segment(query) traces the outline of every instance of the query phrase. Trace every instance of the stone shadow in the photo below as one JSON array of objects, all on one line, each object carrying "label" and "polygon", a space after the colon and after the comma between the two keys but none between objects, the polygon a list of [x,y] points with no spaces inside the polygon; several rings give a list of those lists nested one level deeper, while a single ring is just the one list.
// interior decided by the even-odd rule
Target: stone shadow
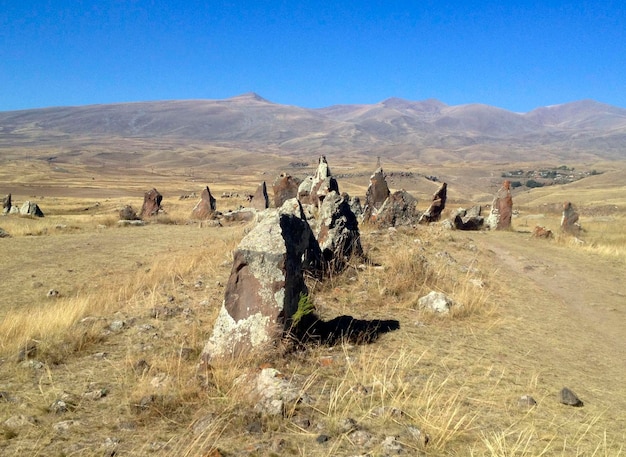
[{"label": "stone shadow", "polygon": [[397,320],[381,320],[377,319],[371,320],[358,319],[348,315],[339,316],[327,321],[322,320],[313,313],[306,318],[306,322],[301,322],[295,336],[301,343],[317,343],[331,346],[343,342],[347,342],[355,344],[367,344],[375,342],[378,338],[382,334],[400,329],[400,322]]}]

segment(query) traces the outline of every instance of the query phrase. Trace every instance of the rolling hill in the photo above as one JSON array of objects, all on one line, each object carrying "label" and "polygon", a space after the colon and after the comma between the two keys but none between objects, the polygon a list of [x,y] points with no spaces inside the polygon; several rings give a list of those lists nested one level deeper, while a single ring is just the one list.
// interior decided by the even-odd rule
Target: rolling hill
[{"label": "rolling hill", "polygon": [[516,160],[521,161],[556,160],[613,160],[626,158],[626,110],[590,100],[538,108],[530,112],[521,114],[482,104],[450,106],[437,100],[411,101],[395,98],[368,105],[338,105],[320,109],[310,109],[273,103],[252,92],[224,100],[192,100],[141,102],[0,112],[0,152],[5,159],[28,157],[60,161],[86,162],[104,154],[111,160],[127,160],[130,152],[139,161],[148,156],[152,162],[172,159],[172,155],[212,147],[231,149],[252,153],[270,153],[293,157],[324,154],[378,156],[430,161]]}]

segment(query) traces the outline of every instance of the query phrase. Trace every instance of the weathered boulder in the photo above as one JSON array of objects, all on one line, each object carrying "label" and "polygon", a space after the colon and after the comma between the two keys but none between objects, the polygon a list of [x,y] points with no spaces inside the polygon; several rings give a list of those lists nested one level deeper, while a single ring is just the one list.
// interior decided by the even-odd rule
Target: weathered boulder
[{"label": "weathered boulder", "polygon": [[325,156],[321,156],[319,159],[317,170],[311,182],[311,186],[309,198],[309,202],[314,206],[319,208],[325,197],[331,192],[335,192],[339,195],[339,189],[337,181],[332,175]]},{"label": "weathered boulder", "polygon": [[249,222],[255,220],[257,215],[257,211],[253,209],[249,208],[243,208],[237,210],[225,212],[226,213],[221,214],[221,220],[228,223],[241,222]]},{"label": "weathered boulder", "polygon": [[311,204],[310,197],[313,184],[313,176],[307,176],[299,185],[297,198],[304,204]]},{"label": "weathered boulder", "polygon": [[273,183],[274,203],[276,208],[280,208],[288,199],[295,198],[298,196],[299,180],[286,173],[282,173]]},{"label": "weathered boulder", "polygon": [[242,240],[235,251],[232,270],[225,291],[224,301],[210,338],[203,351],[204,360],[242,354],[274,344],[290,331],[292,315],[296,312],[300,295],[308,292],[303,277],[303,269],[310,260],[320,256],[319,247],[315,250],[316,243],[311,228],[304,218],[300,203],[295,199],[288,201],[279,209],[256,225]]},{"label": "weathered boulder", "polygon": [[436,291],[432,291],[425,296],[421,297],[418,301],[418,305],[420,308],[424,308],[434,312],[439,313],[447,314],[454,305],[455,307],[455,302],[450,298],[444,294]]},{"label": "weathered boulder", "polygon": [[37,204],[30,201],[26,201],[21,207],[20,210],[20,214],[23,215],[28,215],[36,217],[44,217],[43,213]]},{"label": "weathered boulder", "polygon": [[[360,217],[363,215],[363,207],[362,207],[360,198],[357,196],[352,196],[354,197],[349,197],[349,204],[352,211],[358,219]],[[344,198],[347,198],[348,194],[347,193],[343,193]]]},{"label": "weathered boulder", "polygon": [[425,224],[433,222],[439,221],[442,211],[445,209],[445,205],[447,197],[447,183],[444,182],[433,196],[431,204],[427,210],[422,214],[418,222],[421,224]]},{"label": "weathered boulder", "polygon": [[580,399],[573,391],[566,387],[563,387],[558,396],[560,404],[561,403],[569,406],[580,407],[584,406],[584,403]]},{"label": "weathered boulder", "polygon": [[2,204],[2,213],[5,214],[9,213],[11,209],[12,203],[12,197],[10,193],[3,197]]},{"label": "weathered boulder", "polygon": [[10,234],[0,227],[0,238],[6,238],[10,237]]},{"label": "weathered boulder", "polygon": [[327,269],[334,272],[341,271],[352,256],[363,256],[363,251],[361,243],[357,217],[352,210],[349,203],[349,198],[348,194],[340,195],[332,190],[321,202],[316,229],[316,236]]},{"label": "weathered boulder", "polygon": [[257,188],[255,192],[250,201],[250,206],[255,209],[261,211],[265,210],[265,209],[269,208],[269,197],[267,191],[266,183],[264,180]]},{"label": "weathered boulder", "polygon": [[573,234],[577,234],[582,230],[578,222],[579,218],[578,214],[575,210],[571,202],[565,202],[563,206],[563,210],[560,227],[561,231],[566,233]]},{"label": "weathered boulder", "polygon": [[201,193],[201,198],[194,207],[190,216],[194,219],[199,220],[211,219],[214,215],[216,210],[216,199],[212,195],[208,186],[206,186]]},{"label": "weathered boulder", "polygon": [[140,218],[145,218],[155,216],[163,209],[161,207],[162,195],[154,188],[144,194],[144,200],[140,214]]},{"label": "weathered boulder", "polygon": [[375,213],[371,215],[370,222],[375,222],[378,226],[391,227],[403,225],[410,225],[415,224],[419,220],[420,214],[417,208],[417,199],[404,190],[399,190],[390,195]]},{"label": "weathered boulder", "polygon": [[126,205],[120,210],[119,215],[120,220],[125,221],[129,221],[138,220],[140,219],[137,214],[135,210],[130,205]]},{"label": "weathered boulder", "polygon": [[482,209],[480,205],[478,205],[473,207],[468,210],[462,208],[456,211],[453,215],[453,222],[456,229],[461,230],[479,230],[483,227],[484,219],[481,215]]},{"label": "weathered boulder", "polygon": [[490,213],[487,219],[487,226],[493,230],[503,230],[510,229],[511,226],[512,210],[513,203],[510,188],[510,181],[506,179],[496,194],[492,203]]},{"label": "weathered boulder", "polygon": [[367,222],[372,218],[390,195],[390,191],[385,178],[382,167],[379,167],[370,178],[370,184],[366,192],[365,203],[363,210],[363,220]]},{"label": "weathered boulder", "polygon": [[553,235],[552,231],[541,226],[535,226],[532,233],[532,236],[537,238],[541,238],[548,239],[553,237]]}]

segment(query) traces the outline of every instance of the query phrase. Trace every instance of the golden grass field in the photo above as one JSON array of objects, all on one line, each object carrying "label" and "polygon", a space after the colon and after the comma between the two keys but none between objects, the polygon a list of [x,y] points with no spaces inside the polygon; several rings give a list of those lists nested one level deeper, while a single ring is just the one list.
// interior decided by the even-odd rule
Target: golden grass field
[{"label": "golden grass field", "polygon": [[[551,186],[514,194],[514,207],[519,211],[509,232],[463,232],[446,230],[437,225],[382,230],[362,225],[362,241],[371,264],[353,266],[324,282],[308,284],[318,312],[326,320],[345,313],[361,319],[398,319],[402,327],[367,345],[312,346],[300,352],[229,361],[206,367],[198,364],[200,352],[210,336],[230,272],[232,252],[249,226],[208,227],[187,221],[197,198],[178,199],[209,184],[221,211],[244,204],[243,200],[218,198],[224,192],[252,192],[263,179],[270,184],[288,161],[260,160],[228,167],[225,158],[214,167],[198,170],[65,165],[12,161],[0,171],[0,196],[12,191],[15,204],[33,199],[47,215],[42,219],[0,216],[0,227],[13,236],[0,239],[2,290],[0,298],[0,455],[7,456],[205,456],[272,455],[321,456],[392,455],[382,444],[391,435],[401,444],[403,455],[513,457],[550,456],[617,456],[626,454],[626,344],[626,231],[626,165],[617,163],[589,164],[605,173],[563,186]],[[454,207],[489,203],[501,180],[499,172],[519,164],[408,165],[390,162],[384,169],[437,175],[450,184],[447,216]],[[312,398],[311,404],[290,404],[284,417],[259,416],[240,377],[258,372],[262,366],[274,366]],[[118,227],[116,214],[125,203],[140,209],[144,192],[155,186],[163,195],[166,214],[142,227]],[[363,197],[374,165],[329,157],[332,172],[357,175],[339,180],[340,190]],[[418,308],[417,299],[432,290],[444,291],[462,305],[447,316],[436,316]],[[558,233],[562,201],[572,200],[581,214],[582,242]],[[414,194],[423,210],[438,185],[422,178],[393,178],[391,190],[403,187]],[[581,409],[558,403],[557,393],[567,385],[586,403]],[[542,225],[556,232],[552,241],[530,238],[534,225]],[[35,341],[38,349],[33,358],[18,362],[19,351]],[[521,395],[531,395],[538,403],[533,409],[517,405]],[[65,401],[68,411],[57,413],[52,406],[58,400]],[[45,296],[53,287],[61,293],[55,300]],[[316,440],[322,433],[330,438],[322,444]],[[177,310],[168,316],[164,307]]]}]

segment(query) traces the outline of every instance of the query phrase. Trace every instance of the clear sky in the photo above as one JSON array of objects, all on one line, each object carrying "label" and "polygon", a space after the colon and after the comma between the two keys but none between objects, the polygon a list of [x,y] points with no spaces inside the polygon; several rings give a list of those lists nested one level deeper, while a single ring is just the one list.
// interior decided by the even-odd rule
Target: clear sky
[{"label": "clear sky", "polygon": [[626,108],[626,1],[484,0],[279,1],[195,0],[0,0],[0,111],[58,106],[173,99],[221,99],[253,91],[273,102],[315,108],[336,104],[375,103],[392,96],[413,100],[436,98],[448,104],[483,103],[522,113],[540,107],[588,98]]}]

